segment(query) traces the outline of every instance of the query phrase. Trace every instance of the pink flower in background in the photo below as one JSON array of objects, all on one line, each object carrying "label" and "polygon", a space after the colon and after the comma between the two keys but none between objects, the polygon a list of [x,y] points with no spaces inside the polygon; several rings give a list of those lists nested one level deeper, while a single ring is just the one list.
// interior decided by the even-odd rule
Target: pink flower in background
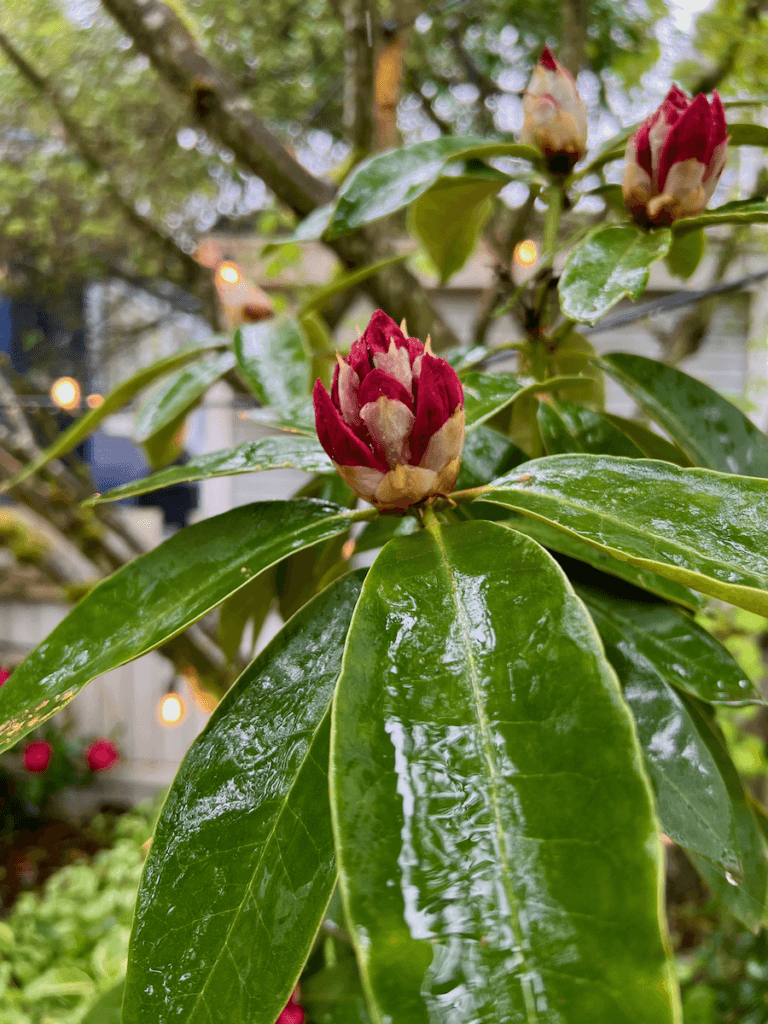
[{"label": "pink flower in background", "polygon": [[5,667],[0,666],[0,687],[10,678],[10,672],[4,668]]},{"label": "pink flower in background", "polygon": [[313,397],[318,438],[344,480],[356,494],[382,509],[404,509],[452,492],[459,470],[464,438],[464,399],[462,385],[453,369],[416,338],[406,337],[391,318],[380,310],[374,313],[364,334],[353,344],[346,359],[338,358],[330,396],[319,379],[315,384]]},{"label": "pink flower in background", "polygon": [[299,992],[297,987],[293,993],[289,1002],[281,1012],[277,1020],[276,1024],[304,1024],[305,1018],[305,1010],[298,1004]]},{"label": "pink flower in background", "polygon": [[28,772],[36,774],[44,773],[48,768],[53,752],[52,746],[47,741],[31,741],[25,748],[22,757],[22,763],[24,767]]},{"label": "pink flower in background", "polygon": [[586,109],[573,79],[567,69],[555,59],[549,49],[545,48],[534,70],[523,99],[524,122],[520,137],[522,142],[542,149],[551,172],[567,175],[586,150],[588,129]]},{"label": "pink flower in background", "polygon": [[104,771],[110,769],[119,759],[119,753],[114,745],[108,740],[101,739],[96,741],[90,746],[86,752],[86,758],[89,768],[94,772]]},{"label": "pink flower in background", "polygon": [[692,100],[674,84],[660,107],[646,119],[628,143],[622,188],[626,207],[634,219],[643,226],[662,225],[667,226],[681,217],[693,216],[701,212],[712,197],[725,165],[728,136],[723,107],[716,91],[710,104],[702,93]]}]

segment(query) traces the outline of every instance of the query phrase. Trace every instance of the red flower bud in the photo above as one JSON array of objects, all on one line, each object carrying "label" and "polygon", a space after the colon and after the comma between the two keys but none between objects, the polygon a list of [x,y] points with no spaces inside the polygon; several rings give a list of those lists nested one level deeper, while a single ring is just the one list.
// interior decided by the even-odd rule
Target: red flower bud
[{"label": "red flower bud", "polygon": [[543,150],[550,172],[567,175],[586,150],[588,128],[586,110],[575,83],[568,70],[554,58],[549,49],[545,48],[534,71],[525,93],[523,101],[524,122],[520,140]]},{"label": "red flower bud", "polygon": [[633,218],[643,226],[662,225],[667,226],[679,218],[698,214],[705,208],[716,187],[725,164],[728,137],[723,106],[716,91],[710,104],[702,93],[692,100],[677,86],[673,86],[659,108],[645,120],[628,144],[622,189],[626,206]]},{"label": "red flower bud", "polygon": [[281,1012],[277,1020],[276,1024],[304,1024],[305,1018],[305,1011],[298,1003],[299,993],[296,987],[288,1003]]},{"label": "red flower bud", "polygon": [[0,667],[0,687],[10,678],[10,672],[1,666]]},{"label": "red flower bud", "polygon": [[89,768],[94,772],[104,771],[110,769],[119,759],[119,754],[114,744],[107,740],[102,739],[94,742],[88,749],[86,753],[86,758]]},{"label": "red flower bud", "polygon": [[452,491],[456,483],[464,437],[463,388],[450,364],[432,354],[417,338],[407,338],[388,315],[376,310],[363,336],[354,343],[347,358],[338,358],[330,395],[318,379],[313,394],[318,438],[344,480],[354,492],[381,509],[403,509]]},{"label": "red flower bud", "polygon": [[52,746],[47,741],[31,741],[25,748],[22,757],[22,762],[24,767],[28,772],[37,774],[45,772],[49,765],[53,752]]}]

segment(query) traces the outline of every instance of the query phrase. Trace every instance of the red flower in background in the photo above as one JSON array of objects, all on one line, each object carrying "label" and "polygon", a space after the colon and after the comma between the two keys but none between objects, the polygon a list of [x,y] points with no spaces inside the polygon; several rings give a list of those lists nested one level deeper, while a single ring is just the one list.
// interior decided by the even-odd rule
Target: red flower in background
[{"label": "red flower in background", "polygon": [[4,668],[5,667],[0,666],[0,687],[10,678],[10,672]]},{"label": "red flower in background", "polygon": [[344,480],[356,494],[382,509],[402,509],[452,492],[458,475],[464,438],[464,399],[462,385],[448,362],[435,356],[419,339],[406,337],[391,318],[379,309],[374,313],[364,334],[352,346],[347,358],[338,357],[330,396],[319,379],[315,384],[313,397],[318,438]]},{"label": "red flower in background", "polygon": [[22,757],[22,764],[27,771],[35,774],[44,773],[48,768],[53,752],[52,746],[47,741],[31,741],[25,748]]},{"label": "red flower in background", "polygon": [[116,747],[108,740],[101,739],[96,741],[90,746],[86,752],[86,758],[89,768],[94,772],[98,772],[108,770],[118,761],[120,756]]},{"label": "red flower in background", "polygon": [[644,226],[657,225],[667,226],[679,218],[698,214],[703,210],[714,192],[725,165],[728,136],[723,107],[716,91],[710,104],[702,93],[692,100],[674,84],[660,107],[646,119],[628,143],[622,189],[627,209],[636,221]]},{"label": "red flower in background", "polygon": [[305,1011],[298,1003],[299,991],[296,987],[288,1003],[281,1012],[277,1020],[276,1024],[304,1024],[305,1018]]}]

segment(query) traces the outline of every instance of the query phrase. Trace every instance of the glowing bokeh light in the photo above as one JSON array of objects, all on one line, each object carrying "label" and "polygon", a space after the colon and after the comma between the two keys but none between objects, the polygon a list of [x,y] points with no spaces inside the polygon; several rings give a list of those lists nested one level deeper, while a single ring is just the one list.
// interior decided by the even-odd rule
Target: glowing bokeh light
[{"label": "glowing bokeh light", "polygon": [[179,695],[175,693],[167,693],[161,698],[158,708],[158,717],[161,724],[167,727],[172,727],[179,724],[185,716],[186,710],[184,703]]},{"label": "glowing bokeh light", "polygon": [[86,396],[86,403],[89,408],[94,409],[98,408],[102,405],[104,401],[104,397],[98,393],[94,393]]},{"label": "glowing bokeh light", "polygon": [[518,243],[515,247],[513,255],[513,259],[519,266],[526,267],[531,267],[536,263],[538,256],[536,243],[531,239],[527,239]]},{"label": "glowing bokeh light", "polygon": [[239,269],[234,263],[228,262],[224,262],[219,267],[217,272],[221,281],[228,284],[235,284],[240,280],[241,276]]},{"label": "glowing bokeh light", "polygon": [[74,378],[70,377],[61,377],[54,382],[51,388],[50,395],[53,402],[61,408],[66,410],[70,410],[79,406],[81,397],[81,391],[80,386]]}]

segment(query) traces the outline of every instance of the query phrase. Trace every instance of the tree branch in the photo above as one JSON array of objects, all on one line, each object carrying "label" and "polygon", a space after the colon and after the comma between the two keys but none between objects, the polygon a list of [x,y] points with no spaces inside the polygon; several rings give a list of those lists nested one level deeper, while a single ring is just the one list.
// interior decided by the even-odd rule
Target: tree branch
[{"label": "tree branch", "polygon": [[363,160],[373,149],[375,132],[374,117],[375,52],[373,32],[375,12],[371,8],[370,0],[348,0],[345,22],[348,44],[346,63],[347,78],[346,101],[346,118],[350,131],[350,140],[353,150],[353,163]]},{"label": "tree branch", "polygon": [[575,78],[585,64],[585,54],[590,8],[590,0],[565,0],[562,4],[560,61]]},{"label": "tree branch", "polygon": [[[282,202],[303,217],[333,198],[333,189],[309,173],[283,146],[249,107],[245,99],[230,80],[209,62],[177,15],[160,0],[101,0],[103,4],[163,78],[178,91],[191,99],[194,116],[209,135],[231,150],[242,166],[261,178]],[[382,271],[366,282],[364,288],[376,304],[384,308],[397,320],[406,318],[410,329],[421,337],[431,334],[435,350],[459,344],[457,338],[433,307],[429,297],[416,278],[405,268],[399,265]],[[379,233],[361,231],[328,243],[348,269],[362,268],[392,252]]]}]

